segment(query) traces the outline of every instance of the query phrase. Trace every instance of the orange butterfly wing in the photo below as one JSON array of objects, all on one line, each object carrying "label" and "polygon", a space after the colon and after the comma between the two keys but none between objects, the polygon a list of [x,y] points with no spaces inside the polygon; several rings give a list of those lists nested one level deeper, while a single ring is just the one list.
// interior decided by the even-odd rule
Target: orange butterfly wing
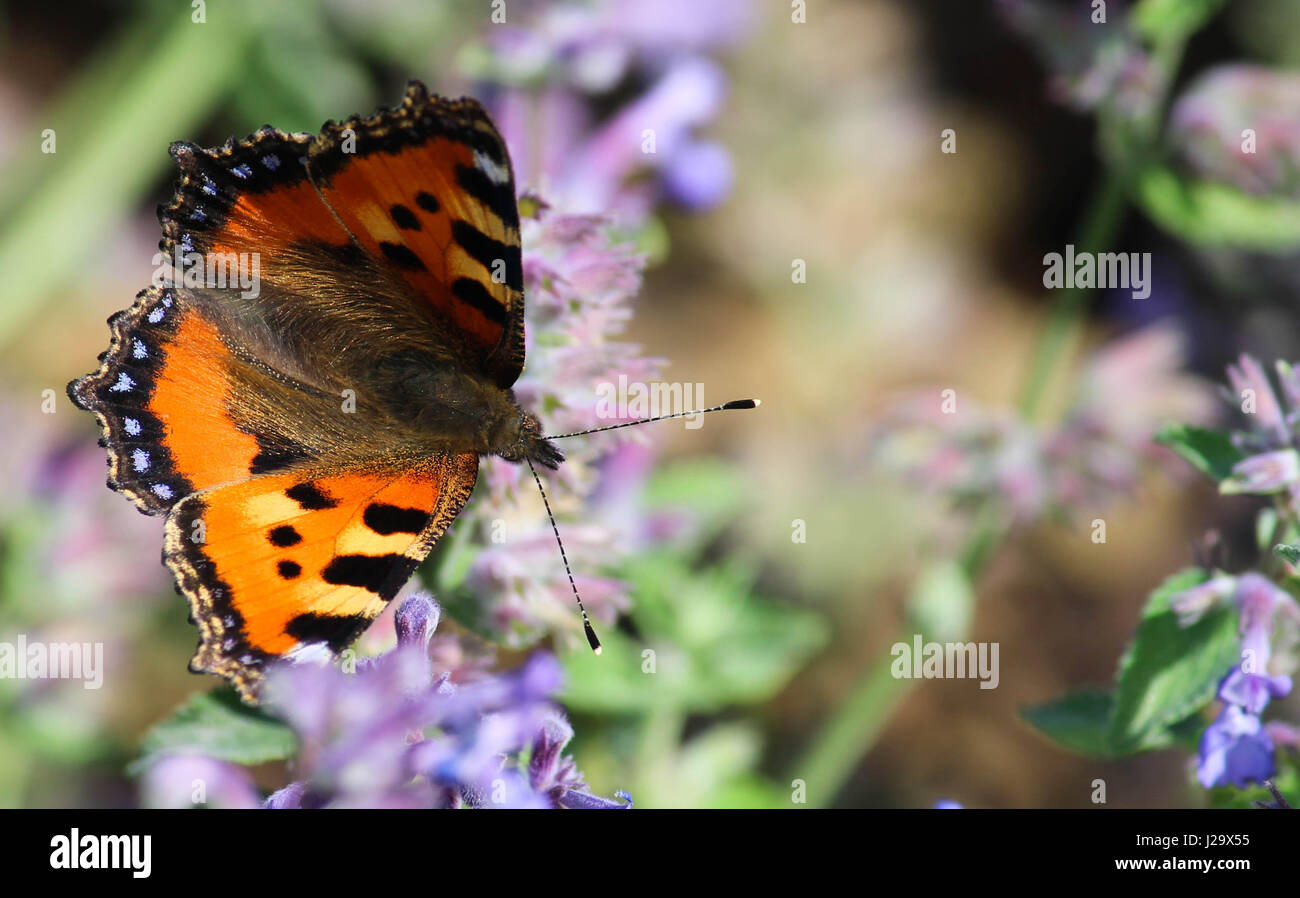
[{"label": "orange butterfly wing", "polygon": [[[169,513],[164,557],[189,601],[202,638],[191,668],[225,676],[252,701],[266,661],[343,649],[382,610],[465,504],[477,478],[477,455],[436,455],[396,469],[379,448],[369,457],[333,458],[328,446],[302,446],[275,429],[276,416],[249,421],[247,391],[253,383],[265,405],[291,414],[309,387],[256,353],[266,346],[232,340],[224,317],[239,306],[234,285],[223,290],[156,287],[142,291],[133,307],[110,318],[112,341],[97,371],[68,385],[73,402],[97,414],[108,453],[109,483],[149,514]],[[426,303],[461,357],[507,389],[524,365],[523,301],[518,222],[509,158],[498,134],[477,103],[431,97],[413,82],[400,108],[326,128],[319,137],[263,129],[245,140],[211,150],[180,142],[171,151],[181,170],[175,197],[159,211],[167,258],[257,253],[263,282],[286,303],[330,279],[330,267],[366,253],[410,288],[414,301]],[[303,258],[326,262],[304,287]]]},{"label": "orange butterfly wing", "polygon": [[111,317],[112,341],[98,371],[69,385],[70,396],[77,404],[96,413],[104,435],[101,442],[109,448],[109,486],[125,494],[145,513],[161,513],[191,491],[246,478],[259,451],[257,438],[238,429],[227,413],[229,352],[215,329],[186,306],[181,297],[169,288],[151,288],[141,292],[132,308]]},{"label": "orange butterfly wing", "polygon": [[477,479],[478,456],[468,454],[431,459],[422,468],[395,473],[351,471],[314,478],[291,472],[266,475],[190,495],[177,504],[167,522],[164,559],[189,599],[202,639],[190,669],[228,677],[245,698],[254,701],[265,662],[281,657],[325,657],[342,652],[384,609],[465,504]]},{"label": "orange butterfly wing", "polygon": [[511,164],[502,139],[479,104],[468,98],[455,101],[429,96],[423,85],[413,81],[399,107],[368,118],[355,117],[340,124],[328,123],[309,153],[307,170],[320,193],[360,245],[373,256],[386,262],[457,331],[474,361],[504,389],[512,385],[522,371],[524,302],[519,222]]},{"label": "orange butterfly wing", "polygon": [[[267,126],[242,142],[229,141],[222,147],[208,150],[187,142],[176,142],[169,149],[181,172],[172,201],[157,211],[164,231],[160,246],[169,259],[179,253],[229,253],[258,252],[272,261],[282,256],[291,244],[309,240],[340,247],[351,245],[351,237],[321,198],[307,175],[306,158],[315,137],[305,134],[290,135]],[[272,264],[263,273],[275,279],[278,270]]]}]

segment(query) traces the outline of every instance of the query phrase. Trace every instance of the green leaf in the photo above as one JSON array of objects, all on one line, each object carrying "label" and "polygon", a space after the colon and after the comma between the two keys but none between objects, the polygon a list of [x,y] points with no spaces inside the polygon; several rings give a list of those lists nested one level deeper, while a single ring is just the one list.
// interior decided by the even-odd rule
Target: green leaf
[{"label": "green leaf", "polygon": [[1168,424],[1155,435],[1155,442],[1168,447],[1199,471],[1217,482],[1222,481],[1230,475],[1234,466],[1244,458],[1241,453],[1232,443],[1228,433],[1181,424]]},{"label": "green leaf", "polygon": [[655,473],[646,488],[645,501],[647,508],[658,511],[688,510],[695,518],[699,543],[707,542],[736,520],[747,500],[752,497],[752,491],[734,467],[716,459],[695,459],[675,463]]},{"label": "green leaf", "polygon": [[1135,182],[1135,199],[1153,221],[1167,231],[1188,242],[1204,246],[1222,246],[1279,254],[1286,253],[1300,246],[1300,202],[1268,196],[1256,196],[1219,182],[1190,180],[1161,165],[1152,165],[1139,172]]},{"label": "green leaf", "polygon": [[1292,564],[1300,564],[1300,546],[1285,544],[1278,544],[1273,547],[1273,553]]},{"label": "green leaf", "polygon": [[144,738],[141,748],[141,757],[130,765],[128,773],[137,774],[161,755],[172,753],[195,753],[234,763],[248,765],[289,758],[297,751],[296,738],[288,726],[260,710],[244,705],[232,689],[225,688],[194,695],[166,720],[154,726]]},{"label": "green leaf", "polygon": [[642,638],[636,641],[608,629],[601,635],[606,647],[599,658],[583,648],[565,657],[568,684],[562,698],[572,708],[593,712],[621,712],[667,706],[690,711],[712,711],[728,705],[760,703],[780,689],[828,636],[822,618],[752,595],[753,571],[735,561],[698,571],[672,551],[659,551],[635,558],[621,574],[633,585],[632,617]]},{"label": "green leaf", "polygon": [[1185,37],[1200,29],[1223,7],[1225,0],[1142,0],[1132,10],[1129,21],[1139,33],[1150,40]]},{"label": "green leaf", "polygon": [[1110,757],[1114,754],[1110,740],[1111,717],[1114,706],[1114,696],[1108,692],[1082,691],[1069,694],[1056,700],[1022,708],[1020,713],[1023,720],[1056,743],[1075,752],[1096,757]]},{"label": "green leaf", "polygon": [[1205,581],[1207,574],[1199,568],[1189,568],[1170,576],[1150,595],[1132,644],[1120,661],[1111,727],[1111,748],[1119,753],[1166,746],[1175,738],[1167,731],[1189,718],[1213,698],[1218,682],[1239,659],[1240,646],[1235,611],[1225,608],[1213,609],[1195,624],[1182,628],[1168,602],[1175,594]]}]

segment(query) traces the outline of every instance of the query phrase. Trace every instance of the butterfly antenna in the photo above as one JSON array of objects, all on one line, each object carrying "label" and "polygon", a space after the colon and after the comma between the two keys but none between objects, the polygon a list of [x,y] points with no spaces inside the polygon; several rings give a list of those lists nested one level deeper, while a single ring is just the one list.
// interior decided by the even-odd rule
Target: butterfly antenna
[{"label": "butterfly antenna", "polygon": [[757,399],[745,399],[731,401],[714,407],[663,415],[587,430],[543,437],[547,441],[596,433],[664,420],[726,410],[751,409],[758,407],[762,401]]},{"label": "butterfly antenna", "polygon": [[592,626],[577,589],[559,532],[557,524],[541,481],[531,460],[527,461],[540,493],[557,542],[572,591],[582,617],[585,634],[593,653],[598,656],[602,653],[602,646]]}]

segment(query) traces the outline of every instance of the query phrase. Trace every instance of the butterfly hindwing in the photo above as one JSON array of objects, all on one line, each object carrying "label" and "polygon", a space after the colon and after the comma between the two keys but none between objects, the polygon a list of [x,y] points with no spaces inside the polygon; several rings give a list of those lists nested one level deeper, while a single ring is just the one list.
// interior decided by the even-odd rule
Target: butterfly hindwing
[{"label": "butterfly hindwing", "polygon": [[282,657],[327,657],[346,648],[396,594],[466,502],[477,478],[477,456],[471,454],[431,459],[418,469],[394,472],[356,470],[312,477],[292,472],[270,474],[191,495],[176,505],[168,519],[164,557],[188,598],[202,640],[190,667],[229,678],[246,698],[254,699],[265,662]]},{"label": "butterfly hindwing", "polygon": [[327,125],[308,153],[307,171],[323,197],[361,246],[399,275],[456,332],[472,361],[504,388],[513,384],[523,368],[523,291],[519,223],[513,175],[504,142],[479,104],[468,98],[453,101],[429,95],[422,84],[412,82],[399,108]]}]

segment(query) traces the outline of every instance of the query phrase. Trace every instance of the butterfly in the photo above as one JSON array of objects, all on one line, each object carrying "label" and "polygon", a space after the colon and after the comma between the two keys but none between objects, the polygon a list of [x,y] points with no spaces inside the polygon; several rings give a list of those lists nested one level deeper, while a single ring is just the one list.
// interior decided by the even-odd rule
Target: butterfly
[{"label": "butterfly", "polygon": [[[181,170],[174,197],[159,209],[162,252],[173,274],[139,293],[133,306],[109,318],[112,340],[96,371],[69,384],[71,400],[97,416],[108,453],[109,484],[147,514],[166,515],[163,559],[189,603],[201,639],[189,668],[227,678],[246,701],[255,703],[267,668],[272,661],[326,659],[338,655],[382,612],[465,505],[475,485],[480,455],[555,469],[564,457],[510,391],[524,365],[524,300],[519,216],[511,163],[502,137],[477,101],[440,98],[412,80],[399,107],[324,125],[319,135],[266,128],[213,150],[178,141],[169,151]],[[585,631],[594,650],[600,647],[579,599]]]}]

